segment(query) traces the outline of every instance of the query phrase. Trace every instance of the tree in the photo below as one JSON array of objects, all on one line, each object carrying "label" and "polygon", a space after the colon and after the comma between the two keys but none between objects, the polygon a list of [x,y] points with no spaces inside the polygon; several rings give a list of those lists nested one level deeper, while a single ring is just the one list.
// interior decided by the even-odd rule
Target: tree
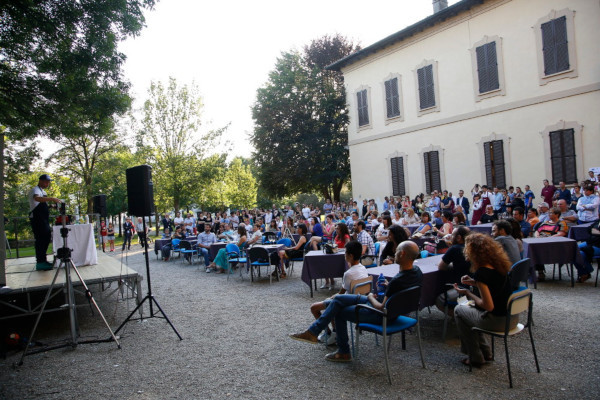
[{"label": "tree", "polygon": [[294,51],[282,53],[265,86],[257,91],[257,99],[252,108],[255,130],[250,138],[256,150],[253,157],[257,167],[261,189],[271,197],[279,197],[317,190],[326,198],[338,201],[343,185],[349,180],[350,172],[346,147],[348,117],[342,73],[323,69],[328,65],[360,48],[345,38],[337,35],[332,37],[326,36],[311,42],[301,53]]},{"label": "tree", "polygon": [[225,175],[226,193],[230,206],[234,208],[243,208],[248,209],[256,206],[257,196],[256,180],[252,175],[250,168],[246,165],[243,165],[243,160],[238,157],[232,161]]},{"label": "tree", "polygon": [[143,127],[138,136],[138,143],[141,150],[147,153],[149,163],[154,167],[153,175],[155,192],[162,205],[166,205],[167,201],[171,200],[175,210],[179,210],[183,204],[190,205],[196,196],[198,185],[198,171],[203,160],[211,149],[215,148],[219,144],[219,140],[226,127],[200,134],[202,102],[198,88],[195,84],[178,86],[176,80],[171,77],[166,87],[161,83],[152,82],[149,91],[149,98],[144,105],[144,118],[142,122]]},{"label": "tree", "polygon": [[[125,0],[99,3],[94,1],[14,0],[0,4],[0,129],[0,179],[4,178],[4,133],[11,138],[33,137],[41,134],[56,138],[59,134],[71,137],[85,135],[85,127],[91,121],[94,125],[107,123],[109,116],[123,112],[129,107],[128,84],[122,79],[121,69],[125,56],[117,51],[117,43],[125,37],[138,34],[144,25],[143,8],[153,8],[156,0]],[[4,285],[5,240],[1,237],[4,233],[3,219],[0,219],[0,285]],[[0,181],[0,214],[4,213],[4,182]]]}]

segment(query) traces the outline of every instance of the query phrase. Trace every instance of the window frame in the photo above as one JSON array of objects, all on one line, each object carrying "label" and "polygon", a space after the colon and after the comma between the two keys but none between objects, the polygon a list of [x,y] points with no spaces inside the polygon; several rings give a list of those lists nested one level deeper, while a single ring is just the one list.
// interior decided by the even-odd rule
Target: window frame
[{"label": "window frame", "polygon": [[[415,82],[415,93],[417,113],[418,117],[431,113],[436,112],[440,112],[440,106],[441,100],[439,94],[438,64],[438,62],[434,60],[424,60],[418,65],[417,65],[413,71]],[[432,67],[432,75],[434,91],[435,103],[433,106],[423,109],[420,108],[420,92],[418,75],[418,71],[422,68],[429,66],[430,64]]]},{"label": "window frame", "polygon": [[[558,185],[558,183],[562,181],[568,184],[574,184],[578,183],[577,176],[577,163],[575,139],[574,128],[570,128],[568,129],[558,130],[549,132],[551,159],[550,161],[552,170],[551,176],[552,178],[551,180],[554,185]],[[575,175],[573,179],[568,179],[565,172],[565,158],[569,157],[565,153],[565,149],[563,144],[561,153],[562,154],[555,156],[561,160],[561,168],[562,176],[558,177],[560,179],[556,179],[557,177],[555,173],[554,168],[553,158],[555,158],[552,149],[552,135],[556,133],[567,133],[572,135],[573,137],[572,141],[573,145],[572,149],[573,153],[572,157],[573,157],[574,168],[573,168]],[[560,141],[563,142],[562,134],[560,136]]]},{"label": "window frame", "polygon": [[[539,85],[545,85],[553,81],[566,78],[574,78],[578,77],[577,59],[576,50],[576,42],[574,24],[575,11],[567,8],[558,11],[553,10],[545,16],[539,19],[533,27],[536,43],[536,52],[538,63],[538,67]],[[543,43],[541,25],[564,16],[566,20],[567,46],[569,57],[569,69],[545,76],[543,48]]]},{"label": "window frame", "polygon": [[574,147],[576,159],[576,175],[577,179],[585,178],[587,175],[584,170],[583,166],[585,162],[583,148],[582,136],[583,126],[575,121],[564,121],[562,120],[557,123],[547,127],[540,133],[542,137],[543,142],[545,169],[545,176],[549,177],[553,179],[552,172],[552,164],[551,159],[552,155],[550,143],[550,133],[556,131],[573,129],[574,137]]},{"label": "window frame", "polygon": [[508,187],[512,185],[512,172],[511,163],[510,144],[512,139],[508,136],[504,134],[500,134],[493,132],[489,135],[481,138],[477,144],[480,160],[481,182],[487,182],[487,175],[486,173],[484,145],[486,142],[497,141],[502,141],[503,146],[504,164],[505,185]]},{"label": "window frame", "polygon": [[[488,36],[486,35],[479,41],[473,44],[474,45],[470,48],[473,76],[474,97],[476,102],[489,98],[497,96],[502,96],[506,95],[505,79],[504,74],[503,49],[503,42],[501,37],[497,36]],[[476,55],[477,48],[494,42],[496,45],[496,56],[498,79],[499,88],[482,93],[479,90],[479,79],[477,57],[477,53]]]},{"label": "window frame", "polygon": [[[382,108],[384,120],[386,125],[391,123],[404,121],[404,107],[403,103],[402,82],[402,75],[395,73],[391,73],[381,82],[382,94],[383,101],[384,107]],[[386,90],[385,86],[386,82],[394,79],[395,78],[397,79],[398,99],[399,115],[391,117],[387,117],[387,103]]]}]

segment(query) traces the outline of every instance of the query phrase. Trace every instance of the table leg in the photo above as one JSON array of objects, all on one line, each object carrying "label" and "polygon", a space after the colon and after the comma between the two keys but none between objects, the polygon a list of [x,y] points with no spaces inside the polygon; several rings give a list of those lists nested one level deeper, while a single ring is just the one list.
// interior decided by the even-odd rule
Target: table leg
[{"label": "table leg", "polygon": [[575,280],[574,279],[574,272],[573,263],[570,264],[570,268],[571,274],[570,272],[571,278],[571,287],[574,287]]}]

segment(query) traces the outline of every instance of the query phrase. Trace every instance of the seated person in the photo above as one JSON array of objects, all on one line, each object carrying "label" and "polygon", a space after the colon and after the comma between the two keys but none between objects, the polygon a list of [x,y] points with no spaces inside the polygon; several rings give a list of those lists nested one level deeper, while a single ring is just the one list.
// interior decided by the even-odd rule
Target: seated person
[{"label": "seated person", "polygon": [[575,211],[569,209],[568,203],[563,199],[557,200],[557,207],[560,209],[561,213],[560,219],[566,222],[567,226],[569,227],[577,225],[578,217]]},{"label": "seated person", "polygon": [[[384,305],[389,298],[396,293],[414,286],[421,286],[423,276],[421,270],[412,264],[420,255],[418,246],[414,242],[406,241],[398,245],[395,262],[401,267],[399,273],[389,282],[383,299],[379,299],[371,292],[368,296],[354,295],[336,295],[319,318],[304,332],[290,335],[292,339],[315,344],[318,343],[318,335],[327,327],[330,322],[335,320],[336,332],[337,351],[326,355],[326,360],[336,362],[351,362],[351,356],[348,342],[347,321],[356,322],[356,304],[369,304],[379,310],[383,310]],[[366,309],[360,309],[360,322],[382,324],[382,316]]]},{"label": "seated person", "polygon": [[[565,237],[568,232],[568,227],[565,221],[559,220],[561,213],[560,208],[552,208],[549,213],[549,219],[543,222],[538,226],[534,236],[544,238],[544,237],[559,236]],[[538,281],[545,281],[545,267],[541,264],[537,264],[535,267],[538,272]]]},{"label": "seated person", "polygon": [[176,229],[175,233],[171,236],[171,240],[167,243],[162,246],[161,249],[161,255],[163,260],[165,261],[169,261],[172,248],[172,239],[177,239],[181,240],[185,239],[185,235],[181,226],[177,226]]},{"label": "seated person", "polygon": [[593,271],[592,263],[593,257],[600,257],[600,221],[598,221],[589,226],[589,239],[585,242],[579,244],[580,253],[584,261],[583,264],[574,264],[578,272],[578,282],[582,283],[590,279]]},{"label": "seated person", "polygon": [[418,215],[417,215],[412,207],[410,207],[406,209],[406,214],[401,220],[400,224],[406,226],[406,225],[417,224],[420,222],[420,219]]},{"label": "seated person", "polygon": [[350,241],[350,234],[348,228],[345,223],[341,222],[339,222],[336,226],[336,232],[335,237],[334,239],[335,243],[339,249],[344,248],[346,244]]},{"label": "seated person", "polygon": [[491,205],[487,205],[485,211],[485,212],[481,217],[477,224],[484,224],[493,222],[497,220],[498,218],[497,214],[494,213],[493,206]]},{"label": "seated person", "polygon": [[538,212],[537,209],[533,208],[532,208],[528,210],[527,215],[527,221],[531,226],[532,231],[533,230],[534,226],[541,221],[539,220],[538,216]]},{"label": "seated person", "polygon": [[262,238],[263,234],[261,231],[261,224],[257,223],[253,225],[252,230],[252,234],[249,240],[248,241],[248,246],[250,246],[256,244],[261,244],[262,242]]},{"label": "seated person", "polygon": [[[470,273],[470,262],[465,259],[464,252],[464,248],[465,238],[470,234],[470,230],[465,226],[459,226],[453,230],[451,241],[451,246],[443,256],[438,265],[438,271],[445,271],[443,276],[446,283],[460,283],[461,277]],[[446,298],[448,302],[448,315],[452,317],[454,308],[457,304],[458,292],[453,288],[437,296],[436,305],[440,311],[444,312]]]},{"label": "seated person", "polygon": [[[350,292],[350,285],[352,281],[368,277],[367,270],[360,262],[362,247],[358,241],[349,241],[345,246],[345,259],[350,267],[344,274],[342,280],[342,286],[338,293],[339,295]],[[335,296],[335,295],[320,302],[317,302],[311,305],[310,310],[316,320],[321,316],[321,311],[324,311],[331,302]],[[327,334],[330,335],[327,345],[335,343],[335,326],[332,334],[328,327],[327,330]]]},{"label": "seated person", "polygon": [[210,260],[209,251],[212,244],[217,242],[217,238],[215,234],[211,232],[211,224],[205,223],[203,227],[205,229],[198,236],[197,247],[199,254],[203,256],[206,269],[207,273],[212,271],[209,267]]},{"label": "seated person", "polygon": [[433,226],[434,227],[439,229],[443,226],[443,222],[441,216],[441,211],[439,210],[435,210],[433,213],[433,217],[431,222]]},{"label": "seated person", "polygon": [[520,224],[522,233],[524,238],[530,237],[529,236],[532,229],[531,225],[525,220],[525,212],[524,208],[520,207],[515,207],[513,210],[513,218]]},{"label": "seated person", "polygon": [[[215,269],[217,273],[223,273],[230,268],[230,264],[228,260],[228,257],[226,248],[221,248],[217,254],[213,262],[209,267],[211,269]],[[240,224],[237,229],[237,233],[239,237],[237,245],[240,250],[245,246],[247,239],[245,226]]]},{"label": "seated person", "polygon": [[543,223],[544,222],[548,220],[549,220],[549,207],[548,203],[544,202],[543,202],[538,205],[539,214],[539,221]]},{"label": "seated person", "polygon": [[165,228],[162,236],[163,239],[169,239],[171,238],[171,234],[169,228]]},{"label": "seated person", "polygon": [[442,214],[442,226],[440,229],[436,228],[433,229],[439,237],[443,238],[444,237],[448,236],[448,237],[452,234],[453,230],[453,227],[452,222],[453,216],[451,212],[449,211],[444,211]]},{"label": "seated person", "polygon": [[222,223],[221,226],[222,231],[221,232],[218,236],[218,238],[224,241],[232,241],[234,238],[235,232],[231,229],[229,224],[227,223]]},{"label": "seated person", "polygon": [[355,230],[354,232],[355,240],[359,241],[363,247],[363,251],[362,255],[375,255],[375,250],[374,243],[372,239],[370,234],[366,230],[366,226],[364,221],[358,221],[355,225]]},{"label": "seated person", "polygon": [[511,225],[512,231],[511,236],[516,240],[522,260],[524,251],[523,242],[523,236],[520,228],[520,224],[512,217],[505,220]]},{"label": "seated person", "polygon": [[[455,227],[462,226],[466,226],[466,218],[463,212],[455,212],[453,215],[453,224]],[[456,206],[459,207],[461,206]]]},{"label": "seated person", "polygon": [[512,235],[512,227],[511,223],[505,220],[500,220],[494,222],[492,226],[492,235],[496,242],[500,243],[502,247],[506,253],[512,266],[519,261],[520,261],[521,257],[518,243]]},{"label": "seated person", "polygon": [[271,263],[278,266],[273,273],[274,276],[277,276],[279,269],[279,278],[286,278],[286,275],[284,267],[284,259],[291,259],[303,257],[304,252],[304,248],[307,242],[306,236],[307,232],[307,225],[300,223],[297,228],[297,234],[300,236],[295,246],[287,248],[281,250],[277,253],[273,253],[273,256],[271,260]]},{"label": "seated person", "polygon": [[385,246],[381,252],[380,259],[380,265],[394,264],[395,255],[398,245],[404,241],[408,240],[408,236],[405,229],[398,225],[393,225],[389,231],[389,238]]},{"label": "seated person", "polygon": [[421,223],[419,227],[414,231],[413,236],[414,236],[419,233],[423,235],[429,232],[432,228],[433,227],[431,222],[430,221],[430,215],[428,212],[424,211],[421,216]]},{"label": "seated person", "polygon": [[382,223],[379,225],[377,229],[375,234],[377,241],[384,242],[388,241],[389,230],[392,224],[391,216],[387,215],[383,215],[381,218]]},{"label": "seated person", "polygon": [[[323,242],[323,238],[325,234],[322,226],[316,217],[311,217],[311,219],[314,223],[312,236],[310,240],[310,247],[314,250],[318,250],[319,244]],[[327,222],[327,227],[332,226],[332,216],[328,214],[326,218]]]}]

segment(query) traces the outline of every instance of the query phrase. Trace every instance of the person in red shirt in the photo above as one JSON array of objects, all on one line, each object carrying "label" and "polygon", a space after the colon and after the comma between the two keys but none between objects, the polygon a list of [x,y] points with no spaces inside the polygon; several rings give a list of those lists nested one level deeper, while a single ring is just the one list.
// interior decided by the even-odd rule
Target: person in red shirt
[{"label": "person in red shirt", "polygon": [[552,202],[556,188],[555,186],[549,184],[549,182],[546,178],[543,182],[544,187],[542,188],[541,195],[543,197],[544,201],[550,205],[554,204]]}]

